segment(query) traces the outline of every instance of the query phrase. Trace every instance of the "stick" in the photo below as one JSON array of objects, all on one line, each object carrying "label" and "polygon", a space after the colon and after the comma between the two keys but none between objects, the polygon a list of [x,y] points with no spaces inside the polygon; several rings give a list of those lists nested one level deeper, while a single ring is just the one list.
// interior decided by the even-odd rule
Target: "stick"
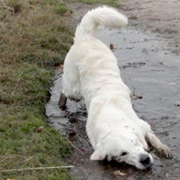
[{"label": "stick", "polygon": [[70,145],[83,155],[84,155],[84,152],[82,151],[71,142]]},{"label": "stick", "polygon": [[34,156],[31,157],[21,162],[26,162],[31,160]]},{"label": "stick", "polygon": [[19,83],[22,76],[23,72],[19,75],[21,76],[19,77],[14,89],[12,93],[13,96],[14,94],[16,89]]},{"label": "stick", "polygon": [[17,172],[24,171],[39,170],[52,169],[63,169],[70,168],[74,168],[74,166],[70,165],[68,166],[63,166],[49,167],[43,167],[31,168],[17,169],[12,169],[0,170],[0,173],[10,172],[19,171]]}]

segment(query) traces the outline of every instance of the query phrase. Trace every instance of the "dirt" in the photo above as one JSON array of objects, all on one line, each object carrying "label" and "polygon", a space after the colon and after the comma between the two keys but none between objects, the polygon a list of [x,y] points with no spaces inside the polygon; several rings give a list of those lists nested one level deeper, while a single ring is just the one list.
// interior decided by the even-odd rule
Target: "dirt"
[{"label": "dirt", "polygon": [[122,8],[125,14],[129,17],[130,23],[132,25],[136,27],[137,28],[141,28],[145,30],[150,30],[155,33],[156,33],[166,40],[168,42],[168,46],[166,48],[174,53],[175,53],[179,54],[180,42],[180,0],[170,0],[172,1],[166,0],[157,1],[155,0],[140,0],[142,1],[136,0],[121,0]]},{"label": "dirt", "polygon": [[[52,87],[52,95],[50,100],[46,107],[47,114],[49,117],[49,121],[52,127],[58,129],[69,137],[72,148],[72,152],[70,157],[66,159],[67,163],[76,166],[71,172],[81,180],[109,180],[113,179],[144,180],[158,179],[165,180],[180,180],[180,135],[179,131],[180,127],[180,70],[180,58],[179,54],[180,38],[180,1],[169,1],[163,0],[158,2],[145,0],[140,1],[136,0],[132,1],[128,0],[123,0],[121,9],[129,18],[129,26],[121,31],[102,28],[97,37],[109,46],[118,59],[118,64],[121,70],[121,75],[124,81],[132,91],[133,106],[139,117],[151,124],[153,129],[159,138],[171,148],[174,158],[170,160],[160,157],[152,150],[152,154],[154,158],[154,163],[152,167],[143,171],[138,170],[131,166],[123,164],[118,164],[114,162],[93,162],[88,159],[93,151],[86,134],[85,129],[87,114],[83,101],[77,103],[72,101],[68,100],[68,108],[64,111],[60,110],[57,105],[61,88],[61,73],[58,68],[56,72],[54,87]],[[72,24],[77,24],[80,19],[91,6],[79,4],[75,3],[70,6],[74,9],[73,19],[71,19]]]}]

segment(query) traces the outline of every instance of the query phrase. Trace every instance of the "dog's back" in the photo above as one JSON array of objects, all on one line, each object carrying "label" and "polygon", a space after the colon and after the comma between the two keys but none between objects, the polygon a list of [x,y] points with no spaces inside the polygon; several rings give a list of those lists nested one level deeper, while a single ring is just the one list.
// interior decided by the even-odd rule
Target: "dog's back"
[{"label": "dog's back", "polygon": [[[76,94],[76,98],[78,96],[82,96],[85,100],[87,110],[92,99],[96,94],[100,94],[104,91],[109,92],[116,84],[117,88],[116,87],[117,91],[125,93],[129,95],[129,90],[125,84],[121,82],[119,69],[117,65],[117,61],[115,57],[111,51],[107,46],[97,39],[94,36],[99,26],[106,26],[112,28],[121,28],[127,25],[128,21],[126,17],[114,9],[104,6],[93,10],[89,11],[83,18],[80,24],[78,25],[75,33],[74,44],[71,48],[66,58],[65,62],[63,80],[64,78],[64,87],[68,87],[68,89],[64,90],[64,93],[69,96],[71,96],[66,93],[70,91],[70,94]],[[68,86],[69,84],[73,84],[73,87]],[[66,69],[72,69],[67,71],[68,73],[66,74]],[[67,84],[68,78],[70,82]],[[69,73],[70,70],[72,74]]]},{"label": "dog's back", "polygon": [[120,28],[127,25],[127,18],[112,8],[105,7],[101,7],[94,10],[89,11],[83,18],[79,26],[77,27],[74,40],[74,44],[67,55],[64,65],[63,82],[63,87],[62,94],[69,98],[77,99],[84,98],[88,112],[88,118],[86,128],[87,133],[95,152],[91,156],[91,160],[103,160],[106,156],[110,161],[114,156],[118,162],[122,161],[135,166],[140,169],[144,169],[148,167],[152,164],[153,160],[152,156],[147,152],[148,146],[146,139],[148,139],[148,142],[160,152],[161,152],[167,157],[171,157],[171,153],[168,147],[160,142],[160,140],[156,137],[148,124],[142,120],[138,118],[132,107],[132,105],[129,94],[130,92],[128,87],[123,82],[120,76],[120,71],[118,67],[116,58],[108,47],[94,37],[96,31],[101,24],[112,28]]}]

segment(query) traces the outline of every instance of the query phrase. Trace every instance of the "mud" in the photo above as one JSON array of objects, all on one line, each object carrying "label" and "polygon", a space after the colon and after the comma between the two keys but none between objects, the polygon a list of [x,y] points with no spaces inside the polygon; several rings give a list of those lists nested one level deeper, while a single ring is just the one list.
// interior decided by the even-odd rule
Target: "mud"
[{"label": "mud", "polygon": [[[85,129],[87,114],[83,101],[79,102],[67,101],[67,109],[64,111],[60,110],[57,106],[61,89],[61,69],[57,69],[55,78],[54,87],[52,87],[52,95],[50,100],[46,107],[46,111],[49,118],[49,122],[52,127],[59,130],[63,133],[67,135],[71,142],[72,152],[70,157],[66,159],[67,163],[76,166],[71,172],[81,180],[112,180],[110,179],[147,180],[157,179],[166,180],[180,180],[180,135],[179,131],[180,127],[180,63],[179,64],[180,57],[177,52],[176,42],[180,42],[178,40],[173,42],[173,38],[168,38],[168,34],[153,33],[153,28],[158,26],[150,22],[148,25],[149,29],[143,27],[143,23],[139,21],[140,17],[132,17],[140,13],[135,10],[139,7],[136,1],[132,2],[130,6],[130,1],[127,0],[123,5],[122,9],[127,11],[127,14],[131,17],[130,22],[130,26],[120,31],[108,29],[102,29],[97,37],[109,46],[118,59],[118,64],[121,70],[121,76],[124,81],[132,91],[132,99],[134,108],[138,115],[140,117],[152,125],[152,128],[160,139],[171,148],[174,158],[170,160],[157,156],[152,149],[152,154],[154,158],[154,163],[152,167],[147,170],[142,171],[138,170],[131,166],[124,164],[118,164],[114,162],[93,162],[88,159],[93,151],[86,134]],[[79,10],[74,16],[76,25],[78,20],[85,12],[87,7],[80,10],[78,5],[73,7]],[[135,3],[134,10],[128,12],[126,8],[131,7]],[[152,15],[145,15],[144,20],[149,21],[148,18]],[[146,4],[153,5],[153,3],[143,3],[143,8]],[[142,2],[147,2],[143,0]]]},{"label": "mud", "polygon": [[155,0],[140,0],[142,1],[136,0],[119,0],[119,1],[122,6],[121,5],[121,9],[129,18],[131,26],[132,25],[136,27],[136,28],[140,28],[146,30],[150,30],[153,32],[157,33],[161,37],[166,39],[167,43],[166,49],[167,49],[174,53],[179,54],[180,54],[180,49],[179,51],[180,45],[180,0],[170,0],[172,1],[166,0],[157,1]]}]

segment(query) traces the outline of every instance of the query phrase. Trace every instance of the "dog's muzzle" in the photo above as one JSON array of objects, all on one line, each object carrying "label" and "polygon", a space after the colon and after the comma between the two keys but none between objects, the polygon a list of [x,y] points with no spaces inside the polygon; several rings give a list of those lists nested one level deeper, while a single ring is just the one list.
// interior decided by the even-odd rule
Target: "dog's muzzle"
[{"label": "dog's muzzle", "polygon": [[152,161],[148,154],[141,154],[140,156],[140,160],[139,160],[142,165],[143,165],[145,169],[151,166],[152,165]]}]

